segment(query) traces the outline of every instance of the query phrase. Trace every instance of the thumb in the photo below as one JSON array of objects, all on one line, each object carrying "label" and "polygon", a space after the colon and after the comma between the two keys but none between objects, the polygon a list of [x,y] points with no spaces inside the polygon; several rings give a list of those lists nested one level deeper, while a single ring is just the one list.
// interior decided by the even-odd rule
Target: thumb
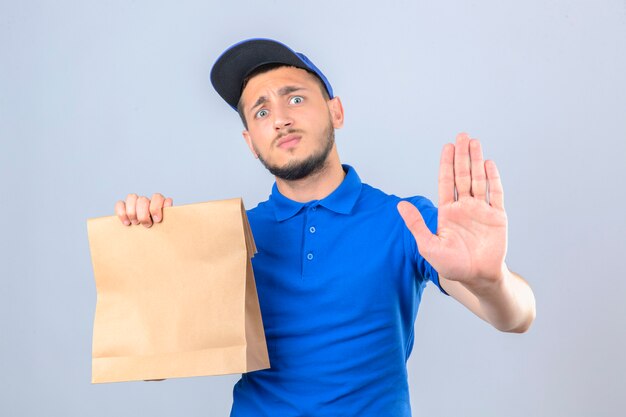
[{"label": "thumb", "polygon": [[398,203],[397,208],[407,227],[410,230],[416,241],[418,248],[422,249],[426,249],[432,239],[433,235],[427,227],[419,210],[412,204],[406,201],[402,201]]}]

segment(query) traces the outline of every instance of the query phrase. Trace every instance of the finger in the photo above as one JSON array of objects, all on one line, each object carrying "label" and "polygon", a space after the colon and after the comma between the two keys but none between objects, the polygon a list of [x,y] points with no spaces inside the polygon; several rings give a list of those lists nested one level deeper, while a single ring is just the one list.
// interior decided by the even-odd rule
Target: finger
[{"label": "finger", "polygon": [[128,194],[128,195],[125,202],[126,209],[126,213],[129,219],[133,225],[139,224],[138,223],[136,212],[137,194]]},{"label": "finger", "polygon": [[164,207],[169,207],[173,206],[173,199],[171,198],[166,198],[164,203]]},{"label": "finger", "polygon": [[115,212],[118,217],[122,223],[126,226],[129,226],[131,223],[126,213],[126,209],[124,201],[121,200],[116,203],[115,208]]},{"label": "finger", "polygon": [[137,219],[143,226],[147,227],[151,227],[153,223],[151,218],[149,209],[150,207],[150,201],[146,196],[142,196],[137,199]]},{"label": "finger", "polygon": [[426,225],[418,209],[412,204],[406,201],[402,201],[398,203],[397,208],[406,225],[411,232],[415,239],[420,253],[427,252],[432,240],[433,235]]},{"label": "finger", "polygon": [[486,201],[486,195],[487,187],[485,169],[482,150],[480,142],[478,140],[472,139],[469,143],[469,147],[471,163],[471,194],[476,198]]},{"label": "finger", "polygon": [[471,182],[470,166],[469,143],[469,136],[465,133],[461,133],[457,135],[455,147],[454,160],[454,180],[458,198],[466,197],[470,196]]},{"label": "finger", "polygon": [[439,206],[454,202],[454,145],[449,143],[444,146],[441,156],[439,172]]},{"label": "finger", "polygon": [[149,211],[152,218],[155,223],[159,223],[162,218],[162,207],[163,209],[165,199],[163,195],[159,193],[154,193],[150,201]]},{"label": "finger", "polygon": [[494,161],[489,160],[485,162],[485,166],[488,184],[489,203],[492,207],[500,209],[504,209],[504,202],[503,189],[499,172],[497,167]]}]

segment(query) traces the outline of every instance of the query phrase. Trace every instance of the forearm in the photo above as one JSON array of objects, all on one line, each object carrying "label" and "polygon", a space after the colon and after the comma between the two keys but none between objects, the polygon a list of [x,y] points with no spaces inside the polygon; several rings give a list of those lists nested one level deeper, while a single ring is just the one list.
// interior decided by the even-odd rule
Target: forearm
[{"label": "forearm", "polygon": [[464,285],[477,299],[479,310],[477,314],[500,331],[523,333],[528,329],[534,320],[536,314],[535,299],[532,289],[522,277],[510,271],[504,266],[502,279],[479,286]]},{"label": "forearm", "polygon": [[519,275],[510,271],[504,266],[500,279],[483,281],[479,279],[472,280],[474,285],[465,284],[439,276],[440,284],[447,293],[475,314],[499,330],[509,332],[525,332],[531,325],[535,317],[535,299],[531,288]]}]

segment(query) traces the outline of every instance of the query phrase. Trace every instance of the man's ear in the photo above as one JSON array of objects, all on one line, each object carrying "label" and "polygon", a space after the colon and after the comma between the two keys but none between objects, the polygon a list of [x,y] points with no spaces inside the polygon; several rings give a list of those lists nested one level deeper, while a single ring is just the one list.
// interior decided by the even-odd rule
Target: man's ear
[{"label": "man's ear", "polygon": [[342,104],[340,98],[337,96],[332,99],[328,101],[329,110],[331,115],[332,124],[335,129],[338,129],[342,127],[344,123],[344,112]]},{"label": "man's ear", "polygon": [[258,155],[252,143],[252,141],[249,133],[248,130],[244,130],[242,133],[243,136],[250,150],[255,158],[258,159]]}]

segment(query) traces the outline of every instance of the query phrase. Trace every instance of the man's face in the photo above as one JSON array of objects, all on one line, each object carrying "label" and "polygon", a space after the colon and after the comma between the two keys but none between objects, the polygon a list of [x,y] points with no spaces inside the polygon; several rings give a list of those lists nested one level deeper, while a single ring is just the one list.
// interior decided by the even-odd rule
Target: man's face
[{"label": "man's face", "polygon": [[319,171],[323,168],[329,154],[334,151],[334,129],[343,126],[343,112],[339,99],[326,100],[315,77],[304,70],[292,67],[281,67],[255,76],[246,85],[241,98],[244,113],[248,126],[243,135],[253,153],[273,175],[286,180],[298,180]]}]

